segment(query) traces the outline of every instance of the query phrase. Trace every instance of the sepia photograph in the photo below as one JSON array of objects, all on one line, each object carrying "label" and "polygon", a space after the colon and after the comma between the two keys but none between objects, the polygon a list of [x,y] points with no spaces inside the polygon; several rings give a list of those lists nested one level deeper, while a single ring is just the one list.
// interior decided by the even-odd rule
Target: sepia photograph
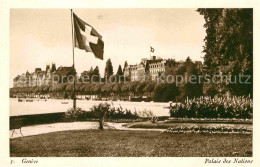
[{"label": "sepia photograph", "polygon": [[10,157],[21,157],[61,157],[65,156],[74,157],[144,157],[209,157],[228,156],[243,157],[252,156],[253,80],[253,9],[231,9],[227,8],[215,9],[199,8],[197,9],[43,9],[11,9],[10,14],[10,72],[11,76],[10,95]]},{"label": "sepia photograph", "polygon": [[[255,104],[257,97],[254,75],[256,68],[255,33],[259,33],[259,26],[256,32],[256,7],[215,7],[195,6],[159,8],[148,7],[127,7],[123,8],[88,6],[76,7],[71,5],[70,7],[56,8],[54,6],[7,8],[5,17],[9,25],[5,33],[8,38],[8,50],[5,64],[9,62],[6,74],[10,76],[0,78],[7,82],[2,100],[7,106],[2,109],[6,116],[1,116],[0,124],[7,124],[0,129],[3,135],[1,141],[5,138],[4,146],[7,151],[5,161],[9,166],[40,165],[44,166],[56,159],[59,164],[93,166],[112,165],[112,161],[127,167],[138,158],[149,158],[136,161],[140,165],[143,160],[154,166],[162,166],[177,165],[179,157],[188,164],[200,165],[238,165],[251,166],[256,165],[255,155],[260,152],[255,151],[256,130],[253,121],[257,111]],[[121,162],[119,158],[129,158],[129,164]],[[77,162],[78,158],[85,158]]]}]

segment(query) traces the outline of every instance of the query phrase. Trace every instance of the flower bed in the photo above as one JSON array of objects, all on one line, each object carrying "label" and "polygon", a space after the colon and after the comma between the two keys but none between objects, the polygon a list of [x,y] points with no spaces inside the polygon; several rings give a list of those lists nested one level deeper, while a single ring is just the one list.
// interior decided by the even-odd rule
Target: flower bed
[{"label": "flower bed", "polygon": [[173,127],[169,128],[164,132],[169,133],[204,133],[221,134],[252,134],[252,130],[246,128],[242,126],[240,127],[226,126],[221,125],[213,126],[204,126],[206,127],[193,125],[192,126],[186,127],[178,126],[180,127]]},{"label": "flower bed", "polygon": [[252,119],[253,115],[253,101],[250,97],[238,96],[228,96],[220,97],[216,96],[213,98],[207,97],[203,97],[191,99],[186,99],[185,102],[181,103],[177,103],[170,108],[170,113],[171,117],[182,118],[231,118],[248,119]]},{"label": "flower bed", "polygon": [[236,124],[252,124],[253,122],[253,120],[251,119],[229,118],[176,118],[172,117],[167,120],[164,122],[171,123],[216,123],[231,124],[229,123]]}]

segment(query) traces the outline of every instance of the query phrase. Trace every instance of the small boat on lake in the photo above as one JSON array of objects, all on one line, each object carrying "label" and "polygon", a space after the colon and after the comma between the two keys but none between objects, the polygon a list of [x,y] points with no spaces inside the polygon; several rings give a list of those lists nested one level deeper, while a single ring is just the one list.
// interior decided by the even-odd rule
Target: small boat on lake
[{"label": "small boat on lake", "polygon": [[19,102],[23,102],[23,100],[19,98],[18,101]]},{"label": "small boat on lake", "polygon": [[68,104],[68,102],[60,102],[63,104]]},{"label": "small boat on lake", "polygon": [[33,99],[27,99],[26,102],[33,102]]}]

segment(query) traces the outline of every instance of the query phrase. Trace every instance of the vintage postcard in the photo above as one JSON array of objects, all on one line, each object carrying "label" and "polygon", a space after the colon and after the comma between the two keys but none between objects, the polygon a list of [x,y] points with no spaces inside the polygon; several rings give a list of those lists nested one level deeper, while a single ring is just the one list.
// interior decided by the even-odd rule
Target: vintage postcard
[{"label": "vintage postcard", "polygon": [[47,3],[41,1],[37,4],[24,3],[20,5],[4,1],[5,4],[1,13],[4,25],[3,52],[3,70],[6,75],[1,80],[7,81],[0,86],[4,90],[1,98],[3,103],[1,128],[3,151],[0,166],[145,166],[258,166],[260,161],[254,158],[259,155],[257,139],[259,135],[257,127],[258,115],[256,77],[259,39],[259,5],[258,1],[227,1],[222,4],[206,3],[191,5],[187,3],[176,4],[172,1],[164,4],[154,1],[155,4],[142,3],[138,7],[138,2],[131,4],[118,3],[113,6],[109,4],[96,5],[87,1],[72,5],[68,2],[61,4],[53,2]]}]

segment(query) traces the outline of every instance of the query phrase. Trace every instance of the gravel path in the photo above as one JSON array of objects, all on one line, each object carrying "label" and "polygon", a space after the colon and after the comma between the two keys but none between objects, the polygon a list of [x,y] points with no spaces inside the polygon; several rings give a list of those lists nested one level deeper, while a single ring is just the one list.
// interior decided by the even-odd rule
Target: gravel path
[{"label": "gravel path", "polygon": [[[60,131],[75,130],[94,129],[98,129],[100,123],[96,122],[67,122],[65,123],[58,123],[46,124],[30,126],[26,126],[21,129],[23,136],[30,136]],[[129,125],[128,123],[123,123],[105,122],[104,129],[115,129],[119,130],[144,131],[158,131],[162,132],[166,130],[166,129],[146,128],[130,128],[124,125],[128,124]],[[16,129],[14,134],[12,136],[12,131],[9,131],[9,137],[11,138],[15,138],[22,137],[21,133],[20,133],[19,129]],[[172,127],[176,126],[180,126],[184,127],[187,126],[196,125],[197,124],[191,123],[169,123],[173,126]],[[228,125],[226,124],[199,124],[200,126],[215,125]],[[252,129],[252,125],[246,125],[248,124],[244,125],[243,126],[250,130],[254,130]],[[138,124],[142,125],[143,124],[149,124],[149,122],[139,122]],[[240,126],[241,125],[234,124],[230,124],[230,126],[235,126],[233,127]],[[137,123],[134,123],[132,124],[136,124]]]},{"label": "gravel path", "polygon": [[[67,123],[54,123],[50,124],[38,125],[22,127],[21,131],[22,131],[23,136],[31,136],[36,135],[53,132],[71,130],[75,130],[94,129],[98,129],[99,124],[97,123],[99,122],[71,122]],[[122,125],[127,124],[125,123],[113,123],[107,122],[104,127],[105,129],[109,129],[128,130],[140,130],[159,131],[163,131],[166,129],[152,129],[132,128],[128,128]],[[9,134],[10,138],[15,138],[22,137],[22,135],[20,133],[19,129],[16,129],[12,137],[12,131],[9,131]]]}]

